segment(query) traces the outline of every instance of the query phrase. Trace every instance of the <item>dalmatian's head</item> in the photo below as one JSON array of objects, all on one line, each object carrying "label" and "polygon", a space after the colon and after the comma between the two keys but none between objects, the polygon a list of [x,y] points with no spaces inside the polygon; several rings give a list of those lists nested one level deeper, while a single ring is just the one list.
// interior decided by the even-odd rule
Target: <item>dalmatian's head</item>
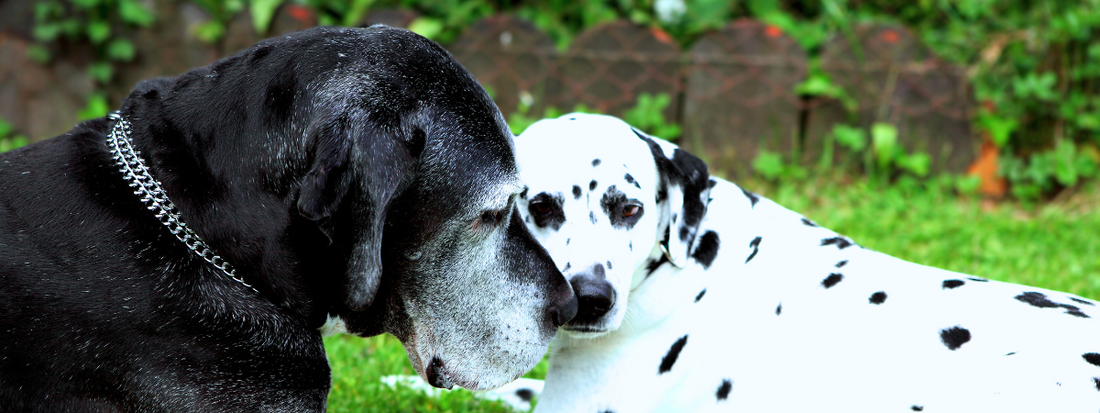
[{"label": "dalmatian's head", "polygon": [[516,139],[517,157],[526,189],[521,193],[519,209],[526,225],[549,252],[558,267],[570,282],[579,301],[578,314],[562,330],[576,337],[596,337],[617,329],[623,324],[629,292],[645,280],[647,266],[684,265],[706,207],[710,179],[704,162],[674,145],[647,135],[615,117],[575,113],[535,123]]}]

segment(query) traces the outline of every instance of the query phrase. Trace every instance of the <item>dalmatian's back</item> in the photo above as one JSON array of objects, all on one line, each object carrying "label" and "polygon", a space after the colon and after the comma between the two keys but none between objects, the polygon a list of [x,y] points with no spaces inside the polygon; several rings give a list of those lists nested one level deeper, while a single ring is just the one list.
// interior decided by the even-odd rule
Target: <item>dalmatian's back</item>
[{"label": "dalmatian's back", "polygon": [[621,327],[604,336],[580,339],[560,332],[552,347],[550,371],[538,407],[538,412],[567,411],[731,411],[776,412],[811,411],[881,412],[925,411],[930,412],[1020,411],[1096,412],[1100,410],[1100,314],[1095,301],[1054,291],[999,282],[911,263],[866,248],[797,214],[724,180],[710,177],[709,203],[695,236],[689,262],[682,267],[640,262]]}]

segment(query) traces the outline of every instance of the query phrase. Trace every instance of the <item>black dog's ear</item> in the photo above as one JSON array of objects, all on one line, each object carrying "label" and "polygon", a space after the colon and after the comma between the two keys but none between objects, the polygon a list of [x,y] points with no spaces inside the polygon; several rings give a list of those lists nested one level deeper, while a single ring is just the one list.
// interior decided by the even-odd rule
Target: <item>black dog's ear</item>
[{"label": "black dog's ear", "polygon": [[660,242],[668,259],[676,266],[683,268],[692,249],[699,227],[706,212],[711,187],[707,165],[699,158],[669,143],[658,143],[656,139],[634,129],[634,133],[648,145],[654,158],[661,180],[657,201],[661,206],[661,223],[666,225],[664,230],[659,232]]},{"label": "black dog's ear", "polygon": [[328,237],[330,245],[334,240],[333,236],[332,217],[341,201],[347,192],[351,181],[346,174],[350,160],[351,148],[354,142],[348,131],[348,122],[346,118],[328,117],[316,120],[309,128],[306,138],[313,150],[312,167],[303,179],[298,194],[297,205],[299,213],[304,217],[317,223],[322,232]]},{"label": "black dog's ear", "polygon": [[[414,133],[411,142],[404,142],[363,120],[357,121],[343,116],[314,122],[306,134],[314,153],[311,169],[301,182],[297,203],[299,214],[315,222],[331,243],[338,238],[336,231],[354,231],[344,291],[346,307],[354,311],[364,310],[372,303],[380,284],[382,273],[381,246],[387,207],[414,164],[424,143],[416,143],[417,139],[423,140],[423,132]],[[341,228],[335,228],[333,219],[339,208],[351,208],[349,212],[354,215],[349,222],[341,220]],[[356,199],[343,199],[353,192]]]}]

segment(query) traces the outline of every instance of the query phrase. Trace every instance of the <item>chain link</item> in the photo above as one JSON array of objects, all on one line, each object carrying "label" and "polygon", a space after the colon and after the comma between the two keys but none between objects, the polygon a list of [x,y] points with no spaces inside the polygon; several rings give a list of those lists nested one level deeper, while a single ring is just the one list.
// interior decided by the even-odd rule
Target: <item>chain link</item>
[{"label": "chain link", "polygon": [[130,136],[132,132],[131,124],[117,112],[112,112],[107,117],[116,122],[108,137],[107,144],[113,159],[134,192],[146,206],[168,230],[194,253],[220,270],[238,283],[255,290],[251,285],[247,283],[237,274],[233,266],[217,254],[195,233],[182,221],[180,214],[159,183],[149,172],[140,156],[140,152],[133,148]]}]

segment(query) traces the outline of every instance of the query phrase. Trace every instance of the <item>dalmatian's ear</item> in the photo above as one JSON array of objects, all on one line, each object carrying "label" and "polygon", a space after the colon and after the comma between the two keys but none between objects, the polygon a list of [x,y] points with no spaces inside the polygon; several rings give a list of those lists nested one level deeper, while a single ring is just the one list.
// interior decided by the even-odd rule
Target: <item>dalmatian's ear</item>
[{"label": "dalmatian's ear", "polygon": [[684,267],[692,250],[699,226],[706,211],[710,189],[708,168],[702,160],[670,143],[654,138],[634,129],[635,134],[649,145],[661,180],[656,200],[661,207],[661,218],[662,228],[657,235],[667,258],[677,267]]},{"label": "dalmatian's ear", "polygon": [[382,273],[381,248],[387,206],[397,193],[405,176],[412,168],[423,146],[424,134],[419,130],[409,139],[420,143],[403,142],[362,117],[357,118],[354,113],[342,113],[332,116],[322,116],[312,123],[305,134],[310,149],[311,167],[302,180],[298,191],[297,206],[300,215],[314,222],[340,254],[348,256],[347,278],[344,285],[345,303],[352,311],[362,311],[371,304],[380,284]]}]

